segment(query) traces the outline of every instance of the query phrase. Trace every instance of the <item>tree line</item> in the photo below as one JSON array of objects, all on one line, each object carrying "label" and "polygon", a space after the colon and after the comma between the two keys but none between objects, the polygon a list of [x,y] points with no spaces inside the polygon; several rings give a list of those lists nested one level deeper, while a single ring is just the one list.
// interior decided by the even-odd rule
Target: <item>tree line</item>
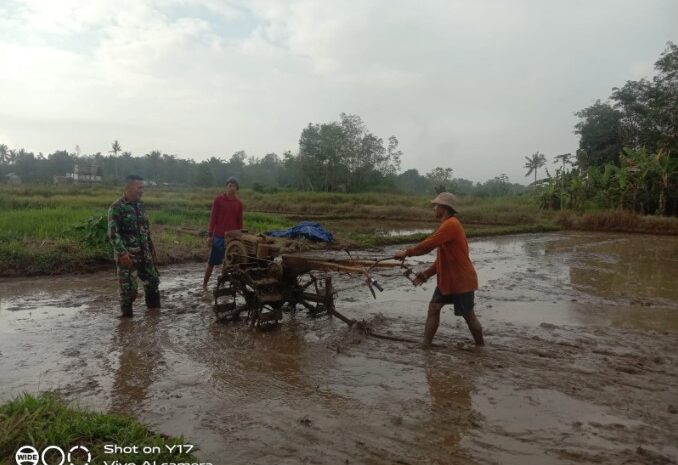
[{"label": "tree line", "polygon": [[[657,74],[652,78],[626,82],[624,86],[613,88],[609,99],[604,102],[599,101],[575,114],[581,119],[575,126],[575,133],[580,136],[579,147],[574,156],[568,153],[554,157],[557,168],[553,174],[547,171],[547,178],[543,180],[542,206],[546,208],[572,208],[577,209],[614,208],[631,210],[643,214],[678,215],[678,46],[670,42],[655,63]],[[534,172],[537,184],[536,171],[544,165],[545,157],[538,152],[527,158],[528,175]]]},{"label": "tree line", "polygon": [[310,124],[301,131],[297,154],[287,151],[282,154],[268,153],[260,157],[250,156],[244,151],[237,151],[229,157],[212,157],[201,162],[156,150],[141,156],[134,156],[117,140],[113,142],[108,153],[80,154],[78,149],[74,152],[59,150],[46,155],[0,145],[0,175],[15,174],[24,182],[51,183],[55,177],[72,173],[76,164],[95,165],[105,184],[118,184],[129,173],[137,174],[154,183],[208,187],[223,186],[230,175],[238,177],[242,186],[265,192],[281,189],[339,192],[353,192],[376,191],[424,194],[450,190],[461,195],[496,196],[517,194],[526,191],[523,185],[510,183],[506,175],[502,174],[483,183],[453,177],[453,169],[438,167],[422,175],[415,168],[401,172],[401,152],[397,137],[391,136],[386,141],[370,132],[359,116],[341,113],[339,121],[319,124]]}]

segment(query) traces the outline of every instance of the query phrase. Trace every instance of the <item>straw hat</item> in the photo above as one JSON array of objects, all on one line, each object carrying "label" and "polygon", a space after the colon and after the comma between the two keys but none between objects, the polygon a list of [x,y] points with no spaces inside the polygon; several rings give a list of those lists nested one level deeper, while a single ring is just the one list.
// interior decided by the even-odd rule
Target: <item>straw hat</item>
[{"label": "straw hat", "polygon": [[443,192],[438,194],[436,198],[431,201],[432,204],[443,205],[447,206],[451,208],[456,212],[459,213],[460,211],[458,207],[458,202],[456,198],[452,193],[447,192]]}]

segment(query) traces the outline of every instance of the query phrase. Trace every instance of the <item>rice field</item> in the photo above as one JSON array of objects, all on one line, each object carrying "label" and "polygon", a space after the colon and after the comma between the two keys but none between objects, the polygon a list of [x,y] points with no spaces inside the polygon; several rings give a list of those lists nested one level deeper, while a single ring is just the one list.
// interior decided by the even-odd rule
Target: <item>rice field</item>
[{"label": "rice field", "polygon": [[[22,186],[0,186],[0,275],[57,273],[84,270],[102,266],[111,266],[111,252],[105,236],[105,218],[109,205],[121,195],[121,188],[102,186],[65,186],[26,185]],[[331,230],[339,241],[356,246],[369,246],[416,241],[427,234],[421,233],[388,237],[379,233],[389,224],[417,226],[433,230],[436,224],[430,205],[430,197],[375,193],[352,194],[283,191],[267,194],[245,189],[238,193],[245,206],[244,228],[255,233],[290,227],[302,220],[316,220]],[[194,259],[203,260],[206,253],[204,241],[212,200],[219,190],[187,187],[147,186],[143,198],[150,221],[161,264]],[[461,198],[461,220],[466,225],[469,236],[555,229],[555,213],[541,211],[531,196],[489,199]]]}]

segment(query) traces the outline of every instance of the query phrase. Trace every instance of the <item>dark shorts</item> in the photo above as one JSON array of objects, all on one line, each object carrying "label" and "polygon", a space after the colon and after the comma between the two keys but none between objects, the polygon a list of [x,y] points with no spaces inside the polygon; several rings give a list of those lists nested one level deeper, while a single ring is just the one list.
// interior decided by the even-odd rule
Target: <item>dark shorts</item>
[{"label": "dark shorts", "polygon": [[213,236],[212,245],[208,259],[208,265],[220,265],[223,263],[225,255],[225,248],[224,237]]},{"label": "dark shorts", "polygon": [[454,305],[454,314],[458,316],[467,316],[474,308],[474,291],[460,294],[452,294],[446,295],[441,293],[437,287],[436,288],[430,302],[443,305],[450,304]]}]

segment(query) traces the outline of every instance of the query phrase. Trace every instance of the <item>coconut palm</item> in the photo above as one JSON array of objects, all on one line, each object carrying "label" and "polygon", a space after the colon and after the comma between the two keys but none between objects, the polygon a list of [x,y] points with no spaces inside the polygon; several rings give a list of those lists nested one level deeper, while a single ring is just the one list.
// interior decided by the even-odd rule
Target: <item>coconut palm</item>
[{"label": "coconut palm", "polygon": [[566,165],[571,164],[571,160],[574,156],[570,153],[566,153],[564,154],[558,155],[554,157],[554,161],[557,163],[559,160],[562,164],[562,172],[565,173],[566,171]]},{"label": "coconut palm", "polygon": [[529,157],[525,155],[526,162],[524,166],[528,171],[525,176],[528,176],[533,173],[535,178],[534,183],[535,185],[537,181],[537,172],[539,168],[543,167],[546,161],[545,155],[537,151]]},{"label": "coconut palm", "polygon": [[112,153],[114,156],[114,160],[113,158],[115,176],[117,179],[118,175],[118,171],[117,156],[118,154],[122,149],[117,139],[112,144],[112,150],[108,153]]},{"label": "coconut palm", "polygon": [[112,144],[112,150],[109,152],[113,153],[114,156],[118,156],[117,155],[122,149],[118,141],[116,139]]}]

